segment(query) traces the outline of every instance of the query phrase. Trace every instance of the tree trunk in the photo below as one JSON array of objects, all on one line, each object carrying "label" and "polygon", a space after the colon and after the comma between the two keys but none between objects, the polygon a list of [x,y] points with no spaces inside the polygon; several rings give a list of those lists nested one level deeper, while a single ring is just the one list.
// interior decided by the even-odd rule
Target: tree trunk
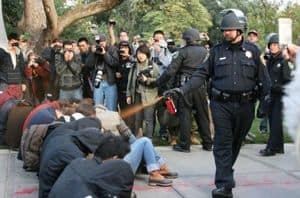
[{"label": "tree trunk", "polygon": [[30,39],[29,41],[36,51],[40,51],[39,48],[40,50],[43,46],[44,42],[44,31],[47,27],[46,22],[46,17],[43,4],[41,0],[24,0],[24,10],[23,17],[19,24],[19,28],[24,32],[28,32],[30,35]]}]

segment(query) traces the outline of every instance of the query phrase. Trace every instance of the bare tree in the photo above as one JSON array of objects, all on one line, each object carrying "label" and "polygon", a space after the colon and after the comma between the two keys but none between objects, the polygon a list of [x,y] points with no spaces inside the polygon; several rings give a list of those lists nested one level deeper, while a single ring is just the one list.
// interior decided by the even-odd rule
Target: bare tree
[{"label": "bare tree", "polygon": [[22,19],[18,22],[19,29],[23,31],[29,32],[32,38],[31,43],[37,48],[43,47],[46,41],[50,39],[57,38],[64,30],[64,29],[80,19],[100,13],[111,9],[123,2],[123,0],[99,0],[86,4],[79,4],[75,6],[63,15],[59,17],[56,11],[54,0],[24,0],[24,11]]}]

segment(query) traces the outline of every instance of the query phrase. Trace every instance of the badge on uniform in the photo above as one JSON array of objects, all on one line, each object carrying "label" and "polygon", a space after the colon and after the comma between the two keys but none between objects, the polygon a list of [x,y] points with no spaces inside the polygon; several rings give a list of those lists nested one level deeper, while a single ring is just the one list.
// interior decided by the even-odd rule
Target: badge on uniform
[{"label": "badge on uniform", "polygon": [[246,51],[245,54],[246,57],[250,59],[251,57],[252,59],[252,52],[250,51]]}]

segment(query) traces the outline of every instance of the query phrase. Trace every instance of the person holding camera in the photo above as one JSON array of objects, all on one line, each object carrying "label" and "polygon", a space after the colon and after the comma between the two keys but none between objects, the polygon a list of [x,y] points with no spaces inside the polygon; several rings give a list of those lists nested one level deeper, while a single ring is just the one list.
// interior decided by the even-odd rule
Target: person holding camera
[{"label": "person holding camera", "polygon": [[55,62],[56,68],[57,78],[59,90],[59,99],[78,99],[78,100],[82,99],[82,87],[80,72],[81,74],[81,67],[80,58],[76,55],[75,54],[73,50],[72,42],[66,40],[63,44],[63,52],[60,56],[56,56],[56,64]]},{"label": "person holding camera", "polygon": [[118,64],[118,50],[113,46],[108,46],[106,36],[102,33],[95,36],[96,45],[94,53],[89,56],[87,61],[86,66],[93,70],[93,82],[94,88],[93,97],[96,105],[100,104],[103,105],[112,111],[117,111],[117,90],[115,72],[116,74],[116,68]]},{"label": "person holding camera", "polygon": [[[157,65],[150,60],[150,49],[145,45],[141,45],[137,50],[136,55],[137,59],[137,63],[132,67],[131,67],[128,78],[127,91],[126,93],[127,97],[127,104],[142,104],[144,105],[153,101],[157,97],[158,93],[157,88],[154,87],[153,84],[159,76],[159,70]],[[135,132],[137,137],[142,136],[143,132],[142,128],[144,120],[146,127],[144,133],[147,137],[152,138],[154,130],[154,117],[155,119],[154,112],[156,106],[152,105],[147,107],[141,112],[137,113],[135,119]]]},{"label": "person holding camera", "polygon": [[25,75],[29,82],[30,91],[33,97],[34,102],[37,104],[41,103],[45,98],[45,95],[48,90],[50,83],[50,68],[49,64],[46,60],[42,58],[37,56],[34,52],[30,52],[27,57],[28,62],[27,65],[24,70]]},{"label": "person holding camera", "polygon": [[53,40],[48,47],[45,48],[42,52],[42,57],[49,63],[50,71],[50,85],[49,89],[51,93],[53,99],[58,99],[59,93],[59,89],[56,82],[57,80],[56,68],[55,63],[56,58],[54,57],[60,57],[63,52],[63,41],[59,39],[53,39]]},{"label": "person holding camera", "polygon": [[[126,99],[126,94],[128,79],[129,72],[131,68],[135,65],[136,61],[133,57],[132,55],[133,53],[131,48],[130,47],[130,43],[126,41],[121,41],[118,46],[119,52],[119,63],[117,68],[116,69],[116,78],[118,93],[118,104],[121,111],[127,108],[132,105],[127,104]],[[125,119],[126,124],[133,130],[134,130],[134,121],[133,116],[129,118]]]},{"label": "person holding camera", "polygon": [[89,41],[86,37],[82,37],[78,39],[78,46],[80,51],[80,55],[82,67],[81,76],[82,74],[82,80],[83,98],[92,98],[93,96],[93,87],[91,78],[91,74],[92,70],[88,67],[86,65],[87,60],[89,56],[93,53],[89,43]]}]

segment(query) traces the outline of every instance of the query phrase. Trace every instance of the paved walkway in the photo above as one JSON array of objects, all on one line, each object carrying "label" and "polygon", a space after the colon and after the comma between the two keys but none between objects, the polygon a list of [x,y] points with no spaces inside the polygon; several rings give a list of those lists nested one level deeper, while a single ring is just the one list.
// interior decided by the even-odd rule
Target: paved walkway
[{"label": "paved walkway", "polygon": [[[234,198],[300,198],[300,164],[295,158],[295,147],[289,143],[285,147],[286,153],[270,157],[262,157],[258,156],[259,149],[263,148],[263,145],[247,145],[243,147],[235,167],[235,177],[237,186],[234,190]],[[214,187],[214,164],[213,157],[211,152],[202,151],[199,146],[193,146],[190,154],[173,152],[170,147],[157,147],[158,151],[164,156],[172,169],[179,172],[180,177],[174,181],[173,187],[164,188],[162,187],[149,187],[147,184],[147,175],[136,175],[134,190],[137,194],[139,198],[178,198],[182,197],[189,198],[204,198],[211,197],[211,191]],[[0,198],[36,198],[38,189],[38,181],[35,173],[25,172],[22,168],[22,163],[16,159],[16,152],[5,150],[0,150]]]}]

